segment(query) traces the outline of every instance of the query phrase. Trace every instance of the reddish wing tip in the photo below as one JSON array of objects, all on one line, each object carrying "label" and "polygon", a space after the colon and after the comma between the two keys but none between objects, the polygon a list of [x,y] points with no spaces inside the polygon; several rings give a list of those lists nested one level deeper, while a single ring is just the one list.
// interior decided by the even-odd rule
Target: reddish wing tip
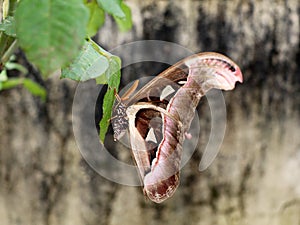
[{"label": "reddish wing tip", "polygon": [[238,82],[243,83],[243,76],[241,71],[239,67],[236,67],[236,72],[235,72],[237,79],[237,81],[240,81]]}]

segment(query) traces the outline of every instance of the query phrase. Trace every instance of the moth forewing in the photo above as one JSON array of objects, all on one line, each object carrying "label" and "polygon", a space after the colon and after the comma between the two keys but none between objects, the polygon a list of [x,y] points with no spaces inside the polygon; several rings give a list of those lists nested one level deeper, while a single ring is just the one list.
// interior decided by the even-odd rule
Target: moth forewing
[{"label": "moth forewing", "polygon": [[189,69],[189,78],[193,76],[197,82],[203,82],[203,89],[209,88],[214,88],[224,90],[232,90],[234,87],[236,82],[243,82],[243,79],[241,71],[237,64],[227,57],[218,53],[209,52],[205,53],[201,53],[194,56],[189,57],[184,60],[186,65]]},{"label": "moth forewing", "polygon": [[[182,149],[183,143],[189,129],[195,113],[195,109],[201,98],[209,89],[214,88],[225,90],[232,90],[237,81],[242,82],[242,74],[238,66],[227,57],[217,53],[201,53],[189,57],[175,64],[160,74],[149,82],[136,93],[127,99],[125,104],[121,105],[115,110],[122,119],[114,120],[114,122],[123,122],[114,126],[115,135],[120,134],[122,129],[129,128],[130,143],[135,161],[139,169],[139,173],[144,185],[144,193],[153,201],[159,203],[172,196],[179,184],[179,173],[182,154]],[[156,117],[158,112],[162,120],[161,131],[161,138],[157,139],[156,135],[158,134],[156,128],[152,126],[150,121]],[[151,145],[151,149],[146,149]]]}]

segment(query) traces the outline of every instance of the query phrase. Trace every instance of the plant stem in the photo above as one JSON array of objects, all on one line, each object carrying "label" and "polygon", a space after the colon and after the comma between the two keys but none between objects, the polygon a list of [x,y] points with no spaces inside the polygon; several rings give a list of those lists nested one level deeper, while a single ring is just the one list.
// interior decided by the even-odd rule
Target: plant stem
[{"label": "plant stem", "polygon": [[3,0],[0,0],[0,21],[2,21],[3,17],[2,19],[3,7]]},{"label": "plant stem", "polygon": [[[16,44],[15,43],[15,38],[9,36],[2,31],[1,33],[0,31],[0,57],[1,61],[0,62],[0,70],[10,57],[13,53],[15,49]],[[8,16],[14,16],[15,8],[16,10],[17,0],[11,0],[9,1]]]},{"label": "plant stem", "polygon": [[10,0],[9,3],[8,17],[9,16],[14,16],[15,11],[17,4],[17,0]]},{"label": "plant stem", "polygon": [[10,57],[15,51],[18,47],[17,40],[14,40],[10,46],[7,50],[3,55],[1,59],[1,61],[4,65],[7,61],[8,63],[8,61]]}]

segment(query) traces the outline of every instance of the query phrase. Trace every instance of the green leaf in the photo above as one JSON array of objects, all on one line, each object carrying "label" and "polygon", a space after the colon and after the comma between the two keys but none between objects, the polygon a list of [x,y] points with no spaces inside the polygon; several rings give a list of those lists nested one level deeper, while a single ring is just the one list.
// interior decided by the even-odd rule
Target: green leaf
[{"label": "green leaf", "polygon": [[106,72],[105,74],[108,81],[108,85],[109,85],[108,89],[104,97],[103,102],[103,116],[100,122],[100,132],[99,136],[101,141],[104,142],[105,136],[107,132],[108,127],[110,123],[110,119],[112,114],[112,110],[114,99],[115,99],[114,90],[118,91],[118,86],[119,88],[121,74],[120,72],[121,66],[121,62],[120,58],[116,56],[112,56],[110,59],[109,68]]},{"label": "green leaf", "polygon": [[7,73],[6,69],[5,69],[1,71],[0,74],[0,91],[3,90],[3,82],[7,81],[8,80]]},{"label": "green leaf", "polygon": [[104,143],[105,137],[106,134],[110,123],[111,114],[113,105],[114,97],[114,92],[111,88],[110,90],[107,90],[103,100],[103,116],[99,124],[100,126],[100,131],[99,136],[101,141]]},{"label": "green leaf", "polygon": [[8,79],[7,76],[7,72],[5,69],[1,71],[0,76],[0,82],[6,81]]},{"label": "green leaf", "polygon": [[18,63],[8,62],[5,64],[5,68],[9,70],[13,70],[14,69],[19,71],[24,74],[27,74],[28,72],[27,68],[20,64]]},{"label": "green leaf", "polygon": [[77,56],[83,44],[86,33],[86,28],[89,17],[89,12],[81,0],[70,0],[66,1],[58,0],[23,0],[19,2],[15,15],[17,31],[16,32],[20,47],[24,50],[29,60],[39,68],[45,77],[49,76],[53,72],[66,65]]},{"label": "green leaf", "polygon": [[110,88],[118,90],[118,89],[120,82],[121,74],[120,76],[121,65],[121,61],[119,57],[112,55],[114,56],[111,56],[109,64],[109,68],[106,72],[105,74],[106,76],[107,81],[108,79],[108,84]]},{"label": "green leaf", "polygon": [[114,17],[114,18],[118,26],[120,31],[124,32],[130,30],[132,27],[132,17],[130,8],[125,4],[123,3],[121,3],[121,7],[125,15],[126,16],[122,18],[115,16]]},{"label": "green leaf", "polygon": [[23,84],[23,82],[24,78],[9,78],[9,79],[3,82],[2,85],[2,90],[10,89],[17,86],[21,84]]},{"label": "green leaf", "polygon": [[95,35],[98,31],[100,27],[104,24],[105,18],[105,13],[102,8],[99,7],[96,1],[91,1],[93,2],[89,2],[86,4],[90,11],[90,15],[89,22],[87,28],[88,29],[87,33],[89,37],[91,37]]},{"label": "green leaf", "polygon": [[32,95],[40,97],[44,102],[46,99],[47,94],[46,89],[37,83],[31,80],[32,79],[25,78],[23,82],[24,87],[29,91]]},{"label": "green leaf", "polygon": [[102,74],[98,77],[96,79],[96,84],[107,84],[107,80],[104,72],[103,74]]},{"label": "green leaf", "polygon": [[121,4],[121,0],[97,0],[98,4],[107,12],[112,15],[115,16],[122,18],[126,17],[125,16],[125,14],[122,9]]},{"label": "green leaf", "polygon": [[47,94],[46,90],[42,86],[35,82],[30,79],[26,78],[9,78],[9,79],[3,82],[2,83],[2,87],[0,90],[10,89],[19,85],[23,84],[24,86],[32,95],[40,97],[44,102],[46,99]]},{"label": "green leaf", "polygon": [[67,78],[78,81],[84,81],[95,78],[105,73],[105,72],[109,66],[109,61],[106,55],[106,52],[102,54],[101,53],[101,49],[98,45],[93,42],[89,41],[86,41],[80,53],[77,57],[72,63],[72,64],[67,67],[62,69],[61,79],[62,78]]},{"label": "green leaf", "polygon": [[87,40],[80,54],[72,64],[68,67],[63,69],[61,77],[64,78],[68,78],[79,81],[84,81],[89,79],[96,78],[96,82],[99,84],[108,84],[109,87],[104,97],[103,104],[103,116],[100,122],[100,139],[103,143],[109,125],[112,112],[112,108],[115,97],[114,94],[114,90],[118,90],[121,75],[120,73],[121,65],[121,61],[119,57],[113,55],[106,51],[91,40]]},{"label": "green leaf", "polygon": [[1,24],[0,22],[0,31],[2,31],[9,36],[16,37],[16,33],[15,22],[14,17],[8,16],[10,17],[8,17],[3,21],[2,22]]}]

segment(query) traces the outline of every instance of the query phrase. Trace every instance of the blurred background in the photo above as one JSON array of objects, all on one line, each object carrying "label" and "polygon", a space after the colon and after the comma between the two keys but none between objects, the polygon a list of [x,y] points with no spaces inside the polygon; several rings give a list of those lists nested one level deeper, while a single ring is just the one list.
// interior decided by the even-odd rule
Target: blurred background
[{"label": "blurred background", "polygon": [[[17,88],[1,92],[0,122],[0,216],[2,225],[32,224],[95,225],[139,224],[152,225],[160,224],[213,225],[253,224],[260,225],[300,225],[300,39],[300,2],[296,0],[180,0],[147,0],[143,1],[127,0],[133,15],[133,29],[126,33],[119,32],[115,23],[108,17],[100,35],[96,37],[97,42],[108,50],[131,41],[154,39],[177,43],[195,52],[214,51],[225,54],[234,60],[240,67],[244,75],[244,84],[238,84],[234,91],[224,93],[227,109],[227,128],[224,141],[218,156],[207,170],[199,172],[198,167],[210,130],[210,125],[207,119],[210,115],[208,104],[204,99],[198,108],[201,121],[201,134],[197,149],[192,158],[182,170],[180,186],[172,198],[161,204],[152,203],[143,196],[141,188],[124,186],[107,180],[96,173],[86,164],[77,148],[72,128],[72,102],[77,83],[73,81],[53,77],[45,81],[39,81],[48,89],[48,98],[45,104],[21,88]],[[122,86],[138,76],[155,75],[162,70],[163,66],[154,67],[146,63],[140,64],[124,71]],[[126,154],[130,157],[129,152],[121,148],[114,150],[115,154]],[[28,65],[28,69],[33,73],[37,72]]]}]

